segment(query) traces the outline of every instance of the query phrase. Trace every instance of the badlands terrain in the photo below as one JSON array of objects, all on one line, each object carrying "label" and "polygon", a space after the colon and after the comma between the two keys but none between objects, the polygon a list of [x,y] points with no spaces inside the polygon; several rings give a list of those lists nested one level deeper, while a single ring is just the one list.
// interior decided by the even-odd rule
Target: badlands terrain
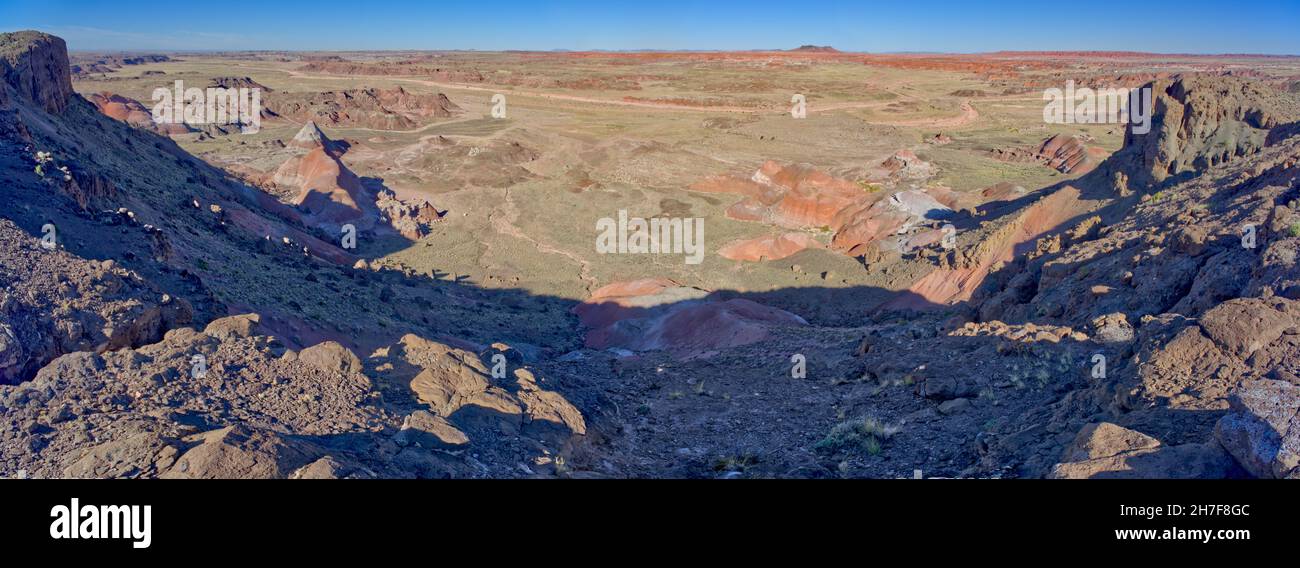
[{"label": "badlands terrain", "polygon": [[[69,53],[62,39],[37,32],[0,34],[0,422],[0,477],[528,478],[1300,477],[1300,58],[1119,53],[859,54],[808,46],[787,51],[699,52]],[[1092,87],[1152,88],[1151,131],[1124,124],[1047,124],[1042,92],[1071,82]],[[183,85],[260,89],[260,126],[155,121],[153,92]],[[606,254],[597,249],[601,221],[620,218],[703,221],[702,254]]]}]

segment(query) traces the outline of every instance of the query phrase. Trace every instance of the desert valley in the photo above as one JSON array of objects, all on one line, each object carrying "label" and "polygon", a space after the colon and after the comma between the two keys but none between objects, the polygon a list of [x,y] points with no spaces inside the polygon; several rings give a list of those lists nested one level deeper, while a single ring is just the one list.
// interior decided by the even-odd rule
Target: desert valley
[{"label": "desert valley", "polygon": [[[763,51],[268,51],[109,53],[73,51],[59,37],[28,31],[0,34],[0,420],[0,477],[262,478],[1298,478],[1300,462],[1300,57],[1082,52],[999,52],[965,55],[856,53],[816,45]],[[212,108],[202,97],[215,88],[256,93],[255,115],[224,123],[182,118]],[[1071,112],[1102,116],[1119,101],[1139,101],[1138,120],[1045,121],[1046,91],[1069,88]],[[1075,88],[1110,96],[1109,106],[1074,109]],[[178,111],[160,120],[159,94]]]}]

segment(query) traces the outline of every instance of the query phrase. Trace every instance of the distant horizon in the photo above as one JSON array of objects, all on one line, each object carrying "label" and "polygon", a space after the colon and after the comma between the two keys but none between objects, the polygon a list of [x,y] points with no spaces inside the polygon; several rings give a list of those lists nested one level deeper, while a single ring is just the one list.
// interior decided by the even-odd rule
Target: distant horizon
[{"label": "distant horizon", "polygon": [[338,0],[259,2],[232,0],[214,6],[191,4],[144,12],[124,10],[118,5],[82,0],[49,0],[39,3],[0,0],[0,21],[4,31],[35,29],[65,38],[71,50],[85,52],[337,51],[500,51],[725,52],[788,50],[803,45],[831,46],[849,53],[974,55],[1001,52],[1130,52],[1160,55],[1300,55],[1300,2],[1289,0],[1244,0],[1230,5],[1214,0],[1151,0],[1138,6],[1122,0],[1097,0],[1069,14],[1044,9],[1040,1],[1004,0],[977,6],[955,0],[916,0],[906,3],[850,3],[833,1],[723,0],[702,4],[681,0],[662,0],[652,5],[561,0],[448,1],[432,4],[410,0],[392,0],[359,9],[357,3]]},{"label": "distant horizon", "polygon": [[[610,53],[614,54],[663,53],[697,54],[718,53],[798,53],[795,48],[711,49],[690,49],[637,48],[627,49],[577,49],[561,48],[539,49],[458,49],[420,48],[362,49],[78,49],[69,46],[69,53],[98,54],[128,54],[135,55],[158,54],[169,54],[270,53]],[[1104,55],[1119,54],[1141,56],[1184,57],[1199,58],[1232,57],[1300,58],[1300,53],[1221,53],[1215,52],[1185,53],[1098,49],[1094,50],[1052,50],[1034,49],[960,52],[952,51],[849,51],[836,49],[838,53],[849,55],[891,55],[978,56],[982,55],[1071,54]],[[0,33],[44,30],[18,30],[0,29]]]}]

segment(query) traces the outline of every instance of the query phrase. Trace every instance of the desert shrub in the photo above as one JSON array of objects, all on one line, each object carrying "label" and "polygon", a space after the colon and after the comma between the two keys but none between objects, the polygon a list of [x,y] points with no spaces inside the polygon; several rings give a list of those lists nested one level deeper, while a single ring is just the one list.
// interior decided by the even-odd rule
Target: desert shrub
[{"label": "desert shrub", "polygon": [[885,443],[901,431],[900,427],[887,424],[873,417],[844,421],[835,426],[827,436],[814,447],[819,451],[836,452],[843,450],[858,450],[863,451],[870,455],[878,455],[883,449]]},{"label": "desert shrub", "polygon": [[880,191],[884,189],[884,186],[876,183],[872,183],[864,180],[857,182],[858,186],[864,191],[868,193],[872,193]]}]

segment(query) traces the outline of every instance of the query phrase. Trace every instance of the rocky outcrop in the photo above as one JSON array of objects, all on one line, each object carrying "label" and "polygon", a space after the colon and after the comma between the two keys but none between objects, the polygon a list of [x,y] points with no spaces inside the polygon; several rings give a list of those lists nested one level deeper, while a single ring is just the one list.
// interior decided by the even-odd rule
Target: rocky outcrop
[{"label": "rocky outcrop", "polygon": [[1097,167],[1104,152],[1097,148],[1089,147],[1083,139],[1077,136],[1056,135],[1045,140],[1036,151],[1037,155],[1050,167],[1066,174],[1082,174],[1090,172]]},{"label": "rocky outcrop", "polygon": [[356,127],[386,130],[410,130],[437,119],[449,118],[462,111],[443,94],[414,93],[399,86],[388,89],[369,88],[317,93],[299,93],[277,92],[265,99],[266,108],[276,115],[299,122],[318,122],[336,127]]},{"label": "rocky outcrop", "polygon": [[39,369],[60,355],[77,351],[102,351],[128,348],[156,341],[169,329],[189,322],[194,312],[185,302],[158,292],[136,274],[119,267],[112,261],[85,261],[60,250],[48,250],[36,239],[6,220],[0,220],[0,282],[5,290],[0,293],[0,383],[16,383],[30,379]]},{"label": "rocky outcrop", "polygon": [[181,442],[198,444],[182,454],[170,468],[158,477],[165,479],[285,479],[298,469],[308,464],[324,451],[308,443],[290,439],[276,432],[256,429],[239,424],[183,438]]},{"label": "rocky outcrop", "polygon": [[377,370],[377,379],[395,400],[402,396],[413,398],[420,408],[406,417],[402,427],[405,439],[413,443],[423,439],[437,447],[472,445],[482,451],[493,451],[492,441],[496,436],[519,434],[545,441],[558,449],[566,447],[587,433],[588,425],[581,411],[560,393],[544,387],[547,379],[524,362],[517,352],[504,344],[477,353],[407,334],[396,344],[377,353],[371,362]]},{"label": "rocky outcrop", "polygon": [[337,342],[327,341],[301,351],[298,356],[298,360],[303,363],[328,372],[340,373],[344,375],[360,374],[364,369],[361,360],[350,350]]},{"label": "rocky outcrop", "polygon": [[[1206,161],[1197,166],[1169,153],[1149,164],[1184,164],[1166,172],[1161,190],[1115,220],[1086,222],[1042,238],[1024,259],[1007,261],[975,298],[980,319],[1059,324],[1088,330],[1092,344],[1110,365],[1093,387],[1052,409],[1094,419],[1089,413],[1101,411],[1118,423],[1161,441],[1161,449],[1083,459],[1064,458],[1056,468],[1058,476],[1181,475],[1218,476],[1205,469],[1178,472],[1175,461],[1160,457],[1165,452],[1190,465],[1210,463],[1197,459],[1222,446],[1244,475],[1268,478],[1294,476],[1295,465],[1284,450],[1297,403],[1288,391],[1300,369],[1300,306],[1293,297],[1297,235],[1283,229],[1295,220],[1289,205],[1295,200],[1294,183],[1300,173],[1300,140],[1290,138],[1225,161]],[[1193,88],[1228,98],[1217,102],[1182,93],[1197,114],[1213,108],[1220,131],[1208,126],[1209,116],[1181,117],[1178,124],[1163,125],[1195,139],[1199,131],[1208,141],[1219,133],[1276,122],[1261,114],[1223,110],[1244,87],[1234,78],[1218,86],[1207,79],[1197,79]],[[1130,146],[1116,155],[1105,167],[1125,165],[1140,151]],[[1175,137],[1167,149],[1196,153],[1197,143]],[[1255,226],[1257,242],[1243,241],[1243,225]],[[1090,397],[1098,406],[1079,404]]]},{"label": "rocky outcrop", "polygon": [[428,234],[432,226],[441,220],[446,215],[427,200],[422,201],[418,204],[408,203],[398,199],[394,192],[387,190],[380,191],[376,204],[382,216],[393,229],[406,238],[413,241],[419,240]]},{"label": "rocky outcrop", "polygon": [[[581,411],[505,345],[480,355],[410,335],[363,361],[338,344],[328,342],[294,353],[273,338],[260,335],[255,313],[214,321],[202,332],[187,328],[172,329],[159,343],[111,352],[67,354],[41,369],[33,380],[15,387],[0,386],[0,416],[23,427],[0,431],[0,476],[23,470],[31,477],[154,477],[184,479],[351,477],[467,477],[488,474],[497,477],[524,475],[516,465],[541,447],[558,457],[572,450],[589,428]],[[442,451],[473,447],[476,460],[465,459]],[[8,346],[8,336],[0,326],[0,347]]]},{"label": "rocky outcrop", "polygon": [[21,96],[31,101],[47,112],[59,114],[68,106],[73,95],[66,44],[61,38],[34,31],[22,31],[0,35],[0,77]]},{"label": "rocky outcrop", "polygon": [[101,208],[108,207],[117,196],[118,192],[114,183],[104,175],[80,169],[70,169],[70,180],[66,176],[60,185],[61,192],[72,198],[83,211],[88,211],[94,208]]},{"label": "rocky outcrop", "polygon": [[1294,307],[1284,300],[1272,302],[1258,298],[1239,298],[1219,304],[1205,313],[1200,319],[1199,324],[1204,334],[1222,350],[1241,359],[1247,359],[1261,349],[1280,339],[1284,334],[1300,325],[1290,311],[1300,313],[1300,308]]},{"label": "rocky outcrop", "polygon": [[1266,145],[1270,129],[1300,120],[1300,102],[1258,83],[1240,78],[1190,75],[1154,81],[1144,87],[1153,90],[1152,130],[1144,134],[1136,133],[1132,124],[1127,127],[1123,149],[1116,155],[1116,164],[1137,187],[1153,187],[1172,177],[1182,179],[1211,167],[1257,153]]},{"label": "rocky outcrop", "polygon": [[346,144],[331,139],[313,122],[307,122],[286,145],[296,151],[306,150],[306,154],[296,154],[284,162],[271,176],[270,187],[278,193],[290,196],[289,200],[306,213],[306,222],[332,230],[346,223],[354,224],[360,230],[370,230],[385,224],[409,240],[418,240],[428,234],[431,226],[441,220],[444,214],[426,200],[414,204],[398,199],[396,192],[380,187],[374,195],[344,163],[342,157],[348,148]]},{"label": "rocky outcrop", "polygon": [[996,148],[990,151],[990,157],[1005,162],[1028,163],[1038,163],[1066,174],[1085,174],[1095,169],[1106,156],[1105,150],[1088,144],[1088,140],[1081,136],[1058,134],[1046,139],[1036,147]]}]

